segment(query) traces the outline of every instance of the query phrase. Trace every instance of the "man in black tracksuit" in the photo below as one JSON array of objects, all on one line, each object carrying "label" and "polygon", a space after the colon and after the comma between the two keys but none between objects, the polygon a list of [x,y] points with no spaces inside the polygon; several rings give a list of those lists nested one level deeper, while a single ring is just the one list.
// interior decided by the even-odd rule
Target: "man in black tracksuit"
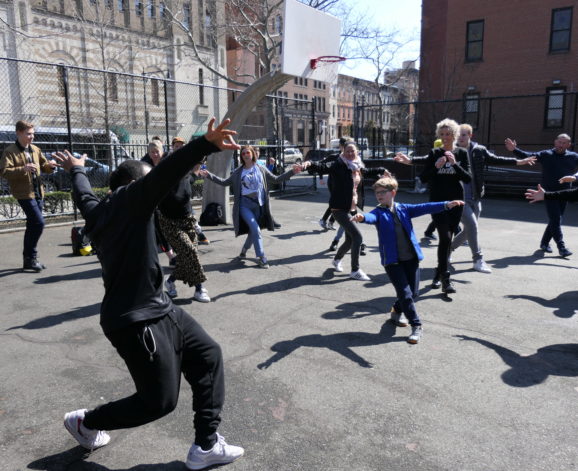
[{"label": "man in black tracksuit", "polygon": [[219,346],[192,317],[173,303],[163,290],[163,273],[158,259],[153,214],[158,204],[173,186],[207,155],[222,149],[237,149],[225,122],[214,129],[212,119],[207,134],[176,151],[153,168],[139,161],[126,161],[110,176],[111,193],[101,202],[93,193],[85,173],[83,159],[75,159],[69,152],[57,154],[57,158],[72,177],[75,201],[86,221],[86,233],[98,250],[105,290],[101,308],[100,323],[105,335],[123,358],[135,383],[136,393],[131,396],[102,405],[89,411],[79,410],[65,415],[65,427],[83,447],[91,449],[106,445],[111,438],[103,431],[140,426],[162,417],[176,408],[182,373],[192,387],[195,437],[186,462],[187,469],[197,469],[233,461],[243,455],[243,448],[228,445],[217,432],[224,398],[224,382],[222,352]]}]

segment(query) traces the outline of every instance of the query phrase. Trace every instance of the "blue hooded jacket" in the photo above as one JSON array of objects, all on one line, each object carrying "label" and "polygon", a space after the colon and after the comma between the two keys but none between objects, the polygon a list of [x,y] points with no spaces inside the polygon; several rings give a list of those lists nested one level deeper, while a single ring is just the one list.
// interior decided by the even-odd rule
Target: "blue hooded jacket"
[{"label": "blue hooded jacket", "polygon": [[[369,213],[363,213],[365,223],[375,225],[378,233],[380,255],[382,266],[398,263],[397,239],[396,239],[394,215],[389,208],[378,206]],[[444,211],[448,201],[417,204],[412,204],[394,203],[396,212],[403,228],[408,236],[419,260],[423,260],[423,255],[416,236],[413,229],[412,218],[427,214],[438,213]]]}]

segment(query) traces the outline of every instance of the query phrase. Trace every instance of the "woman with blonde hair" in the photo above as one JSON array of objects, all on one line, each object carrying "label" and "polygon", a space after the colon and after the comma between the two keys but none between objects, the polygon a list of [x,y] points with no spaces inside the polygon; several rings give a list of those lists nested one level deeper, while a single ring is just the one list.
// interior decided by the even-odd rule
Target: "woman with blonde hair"
[{"label": "woman with blonde hair", "polygon": [[[458,200],[464,200],[464,193],[462,182],[471,182],[467,150],[457,147],[456,143],[459,133],[459,126],[457,122],[446,118],[436,124],[436,137],[442,141],[441,147],[432,149],[425,160],[425,167],[420,177],[422,181],[429,184],[431,202]],[[448,267],[452,240],[461,218],[463,207],[458,205],[449,210],[432,216],[438,233],[439,241],[437,254],[438,262],[432,283],[433,288],[442,287],[442,291],[447,294],[456,292],[455,288],[451,282]],[[396,160],[403,163],[412,163],[409,157],[401,153],[396,155]]]}]

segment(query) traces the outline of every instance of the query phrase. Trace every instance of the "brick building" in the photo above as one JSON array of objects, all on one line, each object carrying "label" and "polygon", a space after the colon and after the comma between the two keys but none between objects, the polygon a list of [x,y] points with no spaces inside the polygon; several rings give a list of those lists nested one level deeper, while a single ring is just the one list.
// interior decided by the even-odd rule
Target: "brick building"
[{"label": "brick building", "polygon": [[527,147],[550,145],[557,134],[565,132],[575,136],[578,132],[576,121],[576,93],[578,86],[578,20],[575,10],[578,2],[574,0],[489,0],[482,2],[471,0],[424,0],[422,7],[421,55],[419,90],[419,102],[438,100],[454,100],[435,104],[420,104],[418,126],[424,142],[430,144],[434,123],[447,116],[473,124],[479,141],[498,147],[505,137],[512,136]]}]

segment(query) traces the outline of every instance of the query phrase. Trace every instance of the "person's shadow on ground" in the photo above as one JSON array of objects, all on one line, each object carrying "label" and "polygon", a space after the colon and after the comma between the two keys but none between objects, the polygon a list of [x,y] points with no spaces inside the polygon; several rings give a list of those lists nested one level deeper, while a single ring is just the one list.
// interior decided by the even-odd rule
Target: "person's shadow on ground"
[{"label": "person's shadow on ground", "polygon": [[[27,469],[46,471],[149,471],[184,471],[187,469],[183,461],[174,461],[167,463],[143,464],[138,465],[128,468],[109,468],[93,462],[83,461],[91,454],[81,446],[77,446],[72,449],[36,460],[28,464]],[[217,469],[217,467],[212,467],[204,469]]]},{"label": "person's shadow on ground", "polygon": [[98,315],[100,312],[101,302],[87,306],[79,307],[67,312],[43,317],[35,319],[25,324],[11,327],[5,330],[7,331],[21,329],[33,330],[52,327],[66,322]]},{"label": "person's shadow on ground", "polygon": [[6,276],[15,275],[13,274],[23,273],[23,269],[21,268],[9,268],[11,269],[6,269],[0,270],[0,278],[2,278]]},{"label": "person's shadow on ground", "polygon": [[536,296],[528,295],[507,295],[506,298],[513,299],[523,299],[531,301],[541,305],[546,308],[555,309],[553,313],[558,317],[567,319],[573,317],[575,313],[578,299],[578,291],[569,291],[558,295],[558,296],[550,300]]},{"label": "person's shadow on ground", "polygon": [[395,298],[387,298],[377,298],[373,300],[356,303],[346,303],[336,306],[336,310],[322,314],[322,318],[330,320],[355,319],[378,315],[384,315],[389,317],[391,307],[395,303]]},{"label": "person's shadow on ground", "polygon": [[280,240],[286,240],[291,239],[302,236],[311,235],[311,231],[298,231],[296,232],[280,234],[270,234],[269,236],[273,238],[276,238]]},{"label": "person's shadow on ground", "polygon": [[315,276],[306,276],[289,278],[234,291],[225,292],[211,298],[215,300],[237,295],[260,295],[291,290],[304,286],[320,286],[333,285],[350,281],[348,277],[339,276],[341,277],[334,276],[333,270],[328,269],[321,277]]},{"label": "person's shadow on ground", "polygon": [[373,334],[365,332],[347,332],[327,335],[315,334],[301,336],[291,340],[281,341],[274,344],[270,349],[276,353],[267,360],[257,365],[258,369],[264,369],[268,368],[273,364],[283,359],[301,347],[320,348],[326,348],[335,352],[365,368],[373,368],[372,364],[353,351],[352,348],[374,346],[391,342],[406,341],[405,337],[395,338],[396,326],[390,322],[385,322],[378,333]]},{"label": "person's shadow on ground", "polygon": [[554,263],[545,263],[545,260],[551,259],[556,260],[563,259],[560,257],[551,257],[545,258],[544,254],[541,250],[537,250],[532,255],[518,256],[513,256],[492,260],[487,260],[488,265],[496,269],[503,269],[512,266],[528,265],[541,266],[549,266],[562,267],[572,269],[577,269],[578,267],[558,264]]},{"label": "person's shadow on ground", "polygon": [[466,341],[473,341],[493,350],[499,355],[503,362],[511,368],[501,375],[503,382],[513,387],[528,387],[540,384],[550,376],[578,377],[578,344],[558,344],[541,347],[534,355],[523,356],[511,350],[483,339],[476,338],[458,334],[456,337]]}]

